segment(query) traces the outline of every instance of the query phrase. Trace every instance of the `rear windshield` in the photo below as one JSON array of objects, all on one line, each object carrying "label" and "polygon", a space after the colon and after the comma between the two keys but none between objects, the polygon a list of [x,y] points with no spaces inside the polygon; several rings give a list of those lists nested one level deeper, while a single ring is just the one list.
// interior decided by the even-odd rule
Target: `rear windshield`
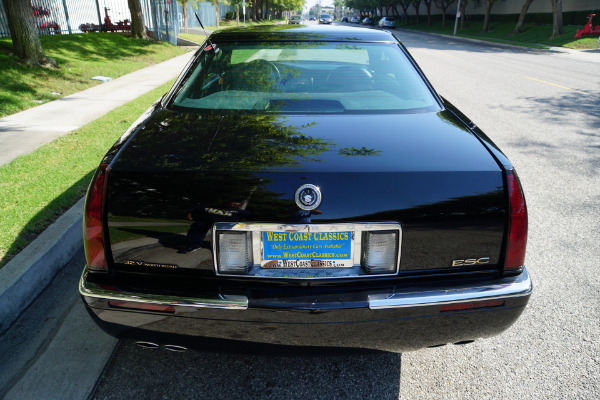
[{"label": "rear windshield", "polygon": [[183,111],[195,111],[210,110],[218,112],[313,113],[357,113],[438,111],[439,106],[433,95],[398,45],[387,43],[284,42],[279,42],[234,44],[230,43],[216,45],[210,50],[204,50],[193,66],[191,71],[178,89],[170,107]]}]

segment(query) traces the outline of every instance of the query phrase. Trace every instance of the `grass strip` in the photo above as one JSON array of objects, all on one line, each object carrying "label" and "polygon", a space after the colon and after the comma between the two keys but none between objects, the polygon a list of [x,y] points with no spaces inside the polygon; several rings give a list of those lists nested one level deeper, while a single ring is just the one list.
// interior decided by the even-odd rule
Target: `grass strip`
[{"label": "grass strip", "polygon": [[170,88],[172,81],[108,113],[104,116],[56,140],[14,160],[0,168],[0,269],[78,200],[84,194],[93,172],[106,152],[111,146],[139,116]]},{"label": "grass strip", "polygon": [[[575,39],[574,34],[583,26],[564,26],[564,34],[551,39],[552,31],[552,25],[524,25],[521,33],[513,34],[515,23],[490,23],[490,32],[486,33],[482,32],[483,22],[471,22],[465,24],[465,29],[458,29],[457,36],[459,36],[481,40],[505,43],[529,47],[543,48],[547,46],[565,47],[575,49],[596,49],[598,37],[591,37]],[[449,35],[453,35],[454,25],[454,20],[446,22],[446,26],[442,26],[441,22],[436,22],[429,26],[425,23],[417,24],[397,24],[398,28]]]},{"label": "grass strip", "polygon": [[101,83],[90,78],[98,75],[115,78],[185,53],[187,49],[179,47],[163,42],[155,42],[132,38],[123,34],[115,33],[89,33],[87,34],[59,35],[42,35],[40,38],[45,54],[58,62],[59,69],[49,69],[38,67],[29,67],[20,62],[12,54],[12,43],[10,38],[0,38],[0,118],[83,90]]}]

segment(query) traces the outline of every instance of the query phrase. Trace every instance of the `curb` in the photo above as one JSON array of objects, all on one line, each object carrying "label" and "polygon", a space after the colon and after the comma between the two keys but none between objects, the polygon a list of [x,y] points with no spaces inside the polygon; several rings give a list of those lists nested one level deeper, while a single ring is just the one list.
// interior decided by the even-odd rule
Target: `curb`
[{"label": "curb", "polygon": [[433,36],[442,37],[455,40],[481,44],[490,46],[495,47],[517,50],[530,51],[547,52],[552,50],[554,48],[551,46],[546,46],[549,48],[539,48],[517,45],[519,44],[512,44],[471,38],[460,36],[449,35],[437,33],[420,31],[412,30],[410,29],[396,28],[396,30],[405,32],[410,33],[415,33],[428,35]]},{"label": "curb", "polygon": [[84,198],[82,198],[43,232],[13,259],[0,270],[0,334],[4,333],[19,316],[46,287],[56,274],[76,253],[82,247],[82,217]]}]

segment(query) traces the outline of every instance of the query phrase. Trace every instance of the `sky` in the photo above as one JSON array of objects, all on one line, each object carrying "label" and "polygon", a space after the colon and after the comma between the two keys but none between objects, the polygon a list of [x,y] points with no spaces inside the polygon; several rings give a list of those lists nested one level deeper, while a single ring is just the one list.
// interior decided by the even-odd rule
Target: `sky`
[{"label": "sky", "polygon": [[[318,0],[306,0],[305,3],[304,9],[307,10],[308,10],[312,7],[317,4]],[[333,7],[333,0],[320,0],[321,6],[329,6]]]}]

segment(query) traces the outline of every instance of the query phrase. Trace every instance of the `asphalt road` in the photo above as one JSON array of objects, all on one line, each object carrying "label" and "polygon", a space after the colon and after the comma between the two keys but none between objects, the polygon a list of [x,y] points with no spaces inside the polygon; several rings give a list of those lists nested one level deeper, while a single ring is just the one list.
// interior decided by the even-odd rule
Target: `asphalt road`
[{"label": "asphalt road", "polygon": [[129,342],[122,343],[100,384],[95,399],[165,398],[192,399],[238,398],[269,399],[397,399],[595,399],[600,398],[600,281],[598,272],[600,219],[600,50],[596,62],[579,60],[557,53],[509,48],[404,32],[398,32],[402,39],[439,93],[457,106],[472,119],[502,148],[516,167],[523,184],[529,209],[529,238],[527,264],[534,281],[534,295],[520,320],[503,335],[464,346],[448,346],[402,354],[375,353],[354,355],[350,352],[322,353],[316,355],[290,354],[240,354],[189,351],[185,353],[141,349]]}]

